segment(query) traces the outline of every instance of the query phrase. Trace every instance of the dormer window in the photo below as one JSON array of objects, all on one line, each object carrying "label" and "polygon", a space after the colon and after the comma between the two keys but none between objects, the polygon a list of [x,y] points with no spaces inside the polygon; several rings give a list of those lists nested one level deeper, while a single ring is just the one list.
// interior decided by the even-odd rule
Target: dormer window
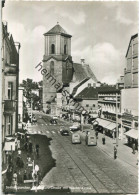
[{"label": "dormer window", "polygon": [[67,46],[65,44],[64,46],[64,54],[67,54],[67,50],[66,52],[67,49]]},{"label": "dormer window", "polygon": [[54,54],[55,54],[55,45],[53,43],[51,46],[51,53]]}]

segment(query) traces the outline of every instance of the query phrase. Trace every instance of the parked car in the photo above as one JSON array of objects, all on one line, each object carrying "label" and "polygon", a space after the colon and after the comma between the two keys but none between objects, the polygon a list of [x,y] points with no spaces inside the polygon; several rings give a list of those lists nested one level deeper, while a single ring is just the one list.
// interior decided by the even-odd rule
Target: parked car
[{"label": "parked car", "polygon": [[81,144],[81,136],[77,133],[73,133],[72,136],[72,144],[78,143]]},{"label": "parked car", "polygon": [[57,124],[57,123],[56,119],[51,119],[50,122],[52,124]]},{"label": "parked car", "polygon": [[63,130],[59,133],[61,133],[61,135],[65,136],[63,135],[68,136],[69,136],[69,131],[67,130]]}]

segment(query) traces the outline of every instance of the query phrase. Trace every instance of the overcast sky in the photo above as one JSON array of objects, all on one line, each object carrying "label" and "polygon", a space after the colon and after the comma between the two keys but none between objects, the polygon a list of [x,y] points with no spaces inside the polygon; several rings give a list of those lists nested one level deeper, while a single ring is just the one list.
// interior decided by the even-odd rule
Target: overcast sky
[{"label": "overcast sky", "polygon": [[125,1],[117,2],[64,2],[30,1],[11,1],[6,0],[5,6],[3,9],[3,20],[8,21],[8,31],[13,34],[14,41],[17,41],[21,43],[20,58],[20,81],[27,78],[31,78],[36,81],[42,80],[41,74],[34,68],[43,58],[44,52],[44,38],[43,34],[51,29],[58,22],[68,33],[72,35],[71,46],[71,52],[74,62],[80,62],[80,58],[85,58],[86,63],[89,64],[99,81],[110,83],[115,83],[121,74],[122,76],[126,65],[125,56],[131,36],[137,33],[137,20],[138,22],[137,12],[138,6],[137,1],[123,2]]}]

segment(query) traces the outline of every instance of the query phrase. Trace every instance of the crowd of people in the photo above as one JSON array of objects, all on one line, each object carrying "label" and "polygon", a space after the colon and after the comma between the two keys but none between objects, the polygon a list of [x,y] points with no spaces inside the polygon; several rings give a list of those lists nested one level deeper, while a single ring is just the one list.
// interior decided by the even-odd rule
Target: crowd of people
[{"label": "crowd of people", "polygon": [[35,171],[34,167],[35,167],[34,159],[40,158],[39,157],[39,148],[40,150],[39,144],[33,144],[31,140],[29,135],[26,132],[25,134],[21,133],[17,133],[16,149],[18,149],[14,152],[14,156],[13,154],[8,154],[7,157],[7,162],[6,162],[8,166],[6,173],[5,182],[5,187],[8,186],[15,186],[15,187],[24,185],[24,183],[30,183],[34,185],[39,185],[40,182],[42,178],[41,177],[41,173],[39,169],[39,171]]}]

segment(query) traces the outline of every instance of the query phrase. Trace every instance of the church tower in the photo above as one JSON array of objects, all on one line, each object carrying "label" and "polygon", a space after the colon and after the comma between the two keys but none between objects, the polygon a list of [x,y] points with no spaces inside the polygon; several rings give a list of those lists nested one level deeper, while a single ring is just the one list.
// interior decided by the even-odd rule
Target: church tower
[{"label": "church tower", "polygon": [[[47,70],[47,71],[50,75],[49,78],[44,75],[43,76],[43,110],[46,112],[49,108],[51,104],[51,103],[55,101],[57,89],[53,83],[52,80],[58,82],[56,83],[60,83],[61,86],[68,86],[68,85],[72,79],[73,71],[73,64],[71,54],[71,37],[73,36],[69,35],[58,23],[53,28],[46,33],[44,34],[45,42],[45,46],[43,60],[43,68]],[[55,80],[52,79],[54,78]]]}]

